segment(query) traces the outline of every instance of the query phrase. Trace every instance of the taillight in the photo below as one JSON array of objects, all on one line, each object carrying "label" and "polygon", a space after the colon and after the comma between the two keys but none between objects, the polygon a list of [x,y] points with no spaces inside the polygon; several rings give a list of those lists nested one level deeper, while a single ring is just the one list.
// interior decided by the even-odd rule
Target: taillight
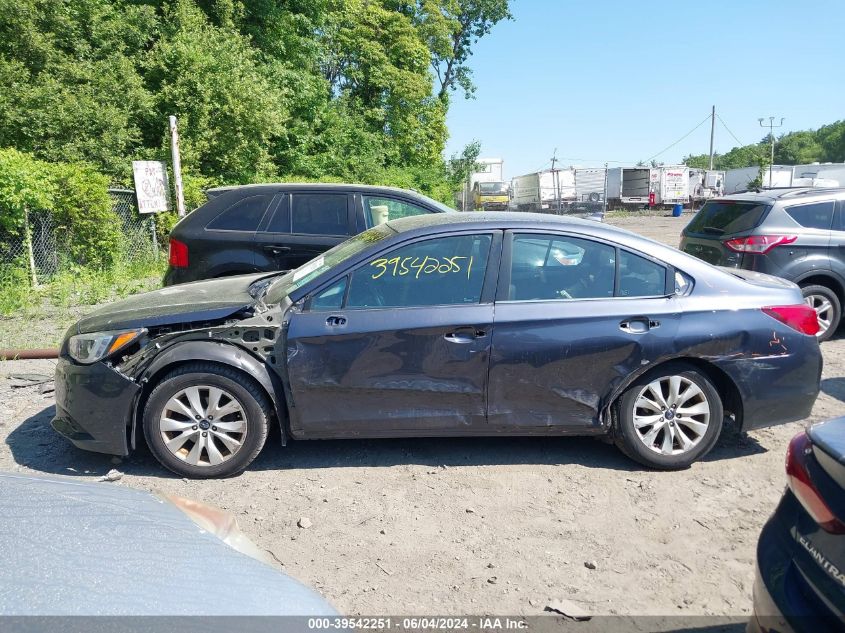
[{"label": "taillight", "polygon": [[797,235],[753,235],[750,236],[728,240],[724,242],[725,246],[734,251],[740,253],[752,253],[763,254],[767,253],[776,246],[791,244],[797,240]]},{"label": "taillight", "polygon": [[819,330],[818,318],[815,311],[809,306],[805,304],[798,304],[796,305],[762,307],[762,311],[772,317],[794,329],[804,334],[815,336]]},{"label": "taillight", "polygon": [[169,240],[169,262],[170,266],[180,268],[188,267],[188,248],[186,244],[172,237]]},{"label": "taillight", "polygon": [[801,432],[791,440],[787,451],[786,462],[786,469],[788,485],[790,489],[805,509],[819,526],[827,532],[835,534],[845,534],[845,524],[836,517],[824,501],[812,480],[807,469],[807,461],[812,453],[812,443],[806,432]]}]

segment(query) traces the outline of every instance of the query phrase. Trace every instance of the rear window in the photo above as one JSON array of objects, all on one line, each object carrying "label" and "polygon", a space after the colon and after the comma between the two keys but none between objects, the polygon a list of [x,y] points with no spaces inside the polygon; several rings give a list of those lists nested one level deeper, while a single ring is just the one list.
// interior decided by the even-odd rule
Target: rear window
[{"label": "rear window", "polygon": [[787,207],[785,210],[790,217],[803,227],[826,230],[830,230],[833,220],[834,202],[832,201]]},{"label": "rear window", "polygon": [[686,234],[705,234],[721,236],[749,230],[757,226],[762,220],[770,205],[753,202],[735,201],[708,201],[699,211],[685,229]]},{"label": "rear window", "polygon": [[299,234],[334,235],[348,235],[347,194],[316,194],[294,194],[292,202],[292,232]]},{"label": "rear window", "polygon": [[256,231],[267,207],[270,196],[266,195],[261,195],[244,198],[234,203],[210,222],[206,228],[216,230],[248,231],[252,232]]}]

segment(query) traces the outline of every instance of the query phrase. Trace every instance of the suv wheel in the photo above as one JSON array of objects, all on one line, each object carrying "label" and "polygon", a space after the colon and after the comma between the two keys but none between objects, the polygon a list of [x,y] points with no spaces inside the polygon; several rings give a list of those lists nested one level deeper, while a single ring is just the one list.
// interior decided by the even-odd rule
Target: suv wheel
[{"label": "suv wheel", "polygon": [[802,293],[807,304],[814,309],[817,315],[819,330],[816,335],[820,342],[828,340],[835,332],[840,323],[841,313],[841,305],[838,297],[831,289],[820,285],[811,285],[802,288]]}]

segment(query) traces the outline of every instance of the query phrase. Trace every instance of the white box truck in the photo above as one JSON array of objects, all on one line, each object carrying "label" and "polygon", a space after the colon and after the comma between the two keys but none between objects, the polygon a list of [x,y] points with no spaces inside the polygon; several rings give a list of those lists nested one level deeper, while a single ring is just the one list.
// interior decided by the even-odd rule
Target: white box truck
[{"label": "white box truck", "polygon": [[516,177],[512,180],[513,206],[520,211],[556,213],[559,207],[561,211],[566,211],[576,199],[575,172],[569,168],[564,169],[546,170]]},{"label": "white box truck", "polygon": [[471,210],[489,208],[506,209],[508,205],[508,186],[503,179],[503,158],[478,158],[476,162],[477,168],[469,177],[463,189],[456,196],[456,205],[459,210]]},{"label": "white box truck", "polygon": [[683,165],[678,166],[642,167],[629,168],[623,167],[608,169],[608,181],[607,196],[609,204],[623,207],[668,206],[687,203],[689,198],[689,185],[688,168]]}]

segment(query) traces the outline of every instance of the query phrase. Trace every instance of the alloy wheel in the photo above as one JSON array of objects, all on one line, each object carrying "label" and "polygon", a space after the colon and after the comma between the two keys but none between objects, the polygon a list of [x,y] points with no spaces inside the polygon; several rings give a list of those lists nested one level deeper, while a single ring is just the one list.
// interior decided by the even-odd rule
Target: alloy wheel
[{"label": "alloy wheel", "polygon": [[231,459],[242,448],[247,431],[247,419],[242,404],[229,392],[218,387],[207,385],[198,385],[185,388],[173,395],[164,406],[159,421],[159,429],[164,444],[174,456],[194,466],[215,466]]},{"label": "alloy wheel", "polygon": [[634,401],[633,421],[637,436],[648,449],[663,455],[676,455],[688,452],[700,442],[709,428],[711,407],[704,392],[695,382],[683,376],[666,376],[655,380],[644,386]]},{"label": "alloy wheel", "polygon": [[805,302],[816,312],[819,328],[816,336],[821,337],[830,329],[832,320],[834,313],[834,308],[830,300],[826,297],[822,295],[811,294],[805,297]]}]

